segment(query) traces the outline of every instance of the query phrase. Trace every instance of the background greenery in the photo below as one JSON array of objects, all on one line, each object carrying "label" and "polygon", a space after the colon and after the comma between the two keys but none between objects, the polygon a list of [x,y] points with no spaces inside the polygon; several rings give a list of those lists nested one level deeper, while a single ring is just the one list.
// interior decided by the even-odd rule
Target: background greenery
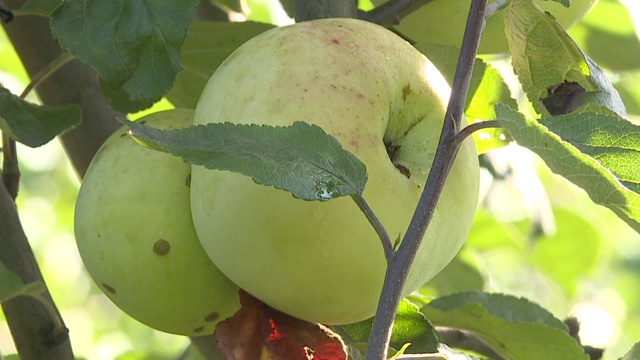
[{"label": "background greenery", "polygon": [[[477,215],[470,237],[458,258],[439,276],[421,290],[424,295],[443,295],[461,290],[480,289],[525,297],[542,305],[560,319],[575,315],[582,322],[581,337],[585,344],[606,348],[605,359],[619,359],[640,337],[640,254],[640,237],[607,209],[593,205],[584,192],[551,172],[535,155],[514,145],[488,153],[482,160],[493,165],[494,172],[483,171],[483,204]],[[88,359],[141,358],[177,358],[188,344],[188,339],[154,331],[130,318],[114,306],[96,287],[86,273],[77,253],[73,236],[73,210],[79,182],[58,142],[54,141],[36,150],[19,146],[22,173],[20,194],[17,200],[23,224],[53,296],[68,326],[75,353]],[[579,45],[602,66],[608,68],[610,77],[622,95],[633,120],[640,121],[640,5],[634,0],[600,0],[596,8],[570,32]],[[17,95],[29,81],[5,34],[0,33],[0,82]],[[271,11],[271,1],[263,0],[247,2],[250,19],[283,24],[289,20],[280,13]],[[0,348],[5,355],[15,352],[7,326],[0,313]],[[509,79],[507,58],[488,59]],[[165,99],[147,112],[172,106]],[[514,96],[518,96],[518,89],[513,87]]]}]

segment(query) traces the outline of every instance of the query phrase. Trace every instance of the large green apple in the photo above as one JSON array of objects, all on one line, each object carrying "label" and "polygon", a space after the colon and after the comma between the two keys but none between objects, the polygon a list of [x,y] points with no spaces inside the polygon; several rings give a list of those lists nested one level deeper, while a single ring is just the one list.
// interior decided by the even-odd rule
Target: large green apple
[{"label": "large green apple", "polygon": [[[338,139],[344,148],[356,155],[366,165],[369,179],[363,194],[394,240],[403,235],[410,221],[430,168],[440,133],[449,89],[442,76],[426,58],[406,42],[383,27],[355,19],[328,19],[300,23],[270,30],[250,40],[230,55],[209,80],[199,100],[194,119],[195,124],[222,122],[284,126],[300,121],[316,124]],[[374,230],[351,198],[345,197],[323,202],[297,200],[287,192],[256,184],[248,177],[225,171],[215,171],[194,165],[192,169],[191,205],[195,227],[204,249],[220,269],[235,283],[272,307],[299,318],[329,324],[351,323],[371,317],[375,312],[386,266],[383,248]],[[468,139],[462,146],[404,290],[405,295],[425,283],[450,262],[465,240],[477,206],[479,171],[475,145]]]},{"label": "large green apple", "polygon": [[[452,45],[460,47],[470,6],[472,0],[435,0],[415,11],[403,19],[397,27],[399,31],[418,43],[426,42]],[[573,0],[568,8],[556,2],[543,0],[534,1],[543,9],[553,15],[561,26],[567,29],[577,23],[595,4],[598,0]],[[479,51],[481,53],[492,54],[506,52],[508,47],[504,31],[505,11],[499,11],[487,21]],[[373,0],[374,5],[378,6],[386,2],[386,0]],[[490,3],[496,0],[489,0]]]},{"label": "large green apple", "polygon": [[[112,135],[99,150],[86,173],[79,192],[75,212],[75,234],[79,252],[88,271],[99,287],[114,303],[131,316],[153,328],[171,333],[194,336],[212,333],[217,323],[235,312],[239,307],[238,288],[219,271],[204,252],[197,238],[191,217],[189,199],[190,166],[175,156],[142,147],[129,137],[124,128]],[[150,115],[141,120],[152,126],[160,128],[173,128],[191,125],[193,118],[193,110],[170,110]]]}]

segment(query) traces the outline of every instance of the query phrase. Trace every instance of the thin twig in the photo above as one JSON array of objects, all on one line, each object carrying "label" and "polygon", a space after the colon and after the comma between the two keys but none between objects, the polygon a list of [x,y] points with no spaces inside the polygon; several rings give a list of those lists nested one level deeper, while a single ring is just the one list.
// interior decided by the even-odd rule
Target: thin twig
[{"label": "thin twig", "polygon": [[418,9],[435,0],[391,0],[367,12],[360,12],[358,17],[363,20],[366,20],[381,25],[389,27],[391,26],[398,25],[402,19]]},{"label": "thin twig", "polygon": [[458,132],[455,137],[455,142],[462,143],[467,137],[471,135],[475,132],[483,129],[492,128],[500,128],[501,126],[498,120],[490,120],[486,121],[483,121],[471,124],[467,126]]},{"label": "thin twig", "polygon": [[63,66],[75,58],[71,53],[67,52],[62,52],[55,60],[51,62],[34,76],[33,76],[31,81],[23,91],[20,96],[23,100],[29,93]]},{"label": "thin twig", "polygon": [[351,197],[365,215],[370,223],[374,228],[376,232],[382,243],[387,263],[389,262],[393,254],[393,244],[386,230],[373,211],[365,200],[361,195],[352,195]]},{"label": "thin twig", "polygon": [[387,271],[368,347],[367,360],[381,360],[386,359],[395,315],[401,298],[404,285],[418,248],[426,231],[427,226],[434,213],[437,202],[443,188],[446,178],[455,158],[460,142],[455,141],[456,133],[460,128],[475,58],[484,26],[487,0],[473,0],[471,6],[452,87],[451,96],[445,116],[442,132],[430,173],[413,217],[402,242],[397,251],[392,257]]}]

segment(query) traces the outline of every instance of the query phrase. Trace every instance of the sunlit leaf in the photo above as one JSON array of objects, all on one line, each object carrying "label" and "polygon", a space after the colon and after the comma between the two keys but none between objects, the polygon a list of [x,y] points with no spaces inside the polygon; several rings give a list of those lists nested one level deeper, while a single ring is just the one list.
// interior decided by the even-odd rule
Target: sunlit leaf
[{"label": "sunlit leaf", "polygon": [[508,360],[532,360],[545,359],[549,360],[588,359],[582,348],[575,339],[570,336],[565,325],[540,306],[526,299],[500,294],[492,294],[474,291],[456,294],[436,299],[421,309],[424,314],[434,325],[450,327],[470,331],[480,338],[495,351]]},{"label": "sunlit leaf", "polygon": [[[540,156],[551,170],[584,189],[593,201],[610,209],[637,231],[640,231],[640,194],[626,187],[625,182],[633,187],[637,186],[638,175],[633,173],[632,169],[638,167],[638,132],[627,132],[635,126],[612,115],[596,114],[572,114],[543,120],[539,122],[526,118],[521,114],[505,105],[498,104],[496,110],[499,121],[512,135],[519,145],[526,147]],[[563,132],[563,127],[575,127],[564,135],[566,139],[553,132]],[[541,122],[553,127],[553,131],[546,127]],[[630,161],[629,166],[625,166],[625,161]],[[584,129],[579,124],[583,123]]]},{"label": "sunlit leaf", "polygon": [[[513,68],[524,90],[537,112],[544,116],[570,113],[580,107],[590,104],[601,106],[621,116],[626,116],[626,110],[617,92],[597,64],[587,57],[552,16],[544,12],[530,0],[513,0],[506,11],[505,27]],[[590,106],[586,111],[598,111]]]},{"label": "sunlit leaf", "polygon": [[43,145],[48,142],[56,136],[77,125],[82,121],[81,109],[75,105],[70,105],[57,107],[41,106],[29,103],[12,94],[6,89],[0,87],[0,130],[4,131],[16,140],[31,147],[37,147]]},{"label": "sunlit leaf", "polygon": [[[404,350],[404,353],[433,353],[437,352],[437,348],[438,340],[433,328],[429,322],[419,310],[417,306],[404,298],[398,308],[392,331],[390,346],[395,349],[401,349],[405,344],[409,343],[412,345]],[[373,319],[369,319],[358,323],[340,326],[340,332],[346,334],[345,338],[345,342],[350,343],[367,343],[370,336],[373,324]]]},{"label": "sunlit leaf", "polygon": [[199,97],[205,85],[218,66],[239,46],[253,37],[273,27],[273,25],[254,22],[216,22],[194,21],[189,28],[183,46],[182,44],[180,63],[183,69],[178,75],[174,84],[166,96],[176,107],[187,108],[195,108]]},{"label": "sunlit leaf", "polygon": [[[630,11],[631,7],[627,9],[623,3],[617,0],[599,0],[591,11],[575,26],[568,30],[569,34],[584,51],[599,64],[608,70],[619,71],[625,71],[640,70],[640,38],[635,30]],[[636,1],[630,1],[630,5]]]},{"label": "sunlit leaf", "polygon": [[[516,106],[515,100],[511,98],[510,90],[499,73],[495,68],[478,58],[475,62],[468,96],[466,102],[465,116],[471,122],[495,119],[494,105],[498,103],[504,103]],[[458,58],[460,50],[452,46],[437,44],[419,44],[415,46],[433,62],[450,84],[453,82]],[[492,149],[504,146],[509,143],[510,139],[504,129],[496,128],[489,128],[474,133],[475,142],[480,154]]]},{"label": "sunlit leaf", "polygon": [[223,123],[209,124],[174,130],[162,130],[121,119],[129,127],[133,136],[150,147],[166,150],[196,165],[201,165],[209,169],[228,170],[250,176],[257,183],[290,191],[294,197],[306,200],[327,200],[341,196],[362,194],[367,178],[365,166],[352,154],[345,150],[335,138],[325,133],[320,127],[302,122],[295,122],[292,126],[277,127]]},{"label": "sunlit leaf", "polygon": [[636,343],[622,358],[619,359],[621,360],[640,360],[640,343]]},{"label": "sunlit leaf", "polygon": [[536,240],[531,257],[532,263],[541,271],[560,284],[569,296],[573,295],[577,288],[578,281],[587,277],[593,269],[600,254],[601,247],[599,233],[588,221],[577,214],[557,208],[554,215],[558,224],[556,233],[551,236],[544,236]]}]

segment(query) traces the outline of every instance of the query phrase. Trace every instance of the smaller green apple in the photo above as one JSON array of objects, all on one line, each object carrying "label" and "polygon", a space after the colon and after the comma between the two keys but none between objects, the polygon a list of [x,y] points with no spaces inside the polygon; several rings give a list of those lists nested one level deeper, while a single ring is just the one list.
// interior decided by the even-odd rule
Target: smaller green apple
[{"label": "smaller green apple", "polygon": [[[469,11],[471,0],[435,0],[415,11],[403,19],[397,27],[399,31],[418,43],[438,43],[460,47],[462,40]],[[597,0],[573,0],[570,7],[566,7],[556,2],[543,0],[534,1],[545,11],[553,15],[561,26],[567,29],[574,25],[596,4]],[[506,52],[508,47],[504,31],[505,11],[499,11],[487,21],[478,53],[489,54],[494,54]],[[386,2],[385,0],[373,0],[374,5],[378,6]]]},{"label": "smaller green apple", "polygon": [[[169,154],[148,149],[136,143],[123,127],[111,136],[98,151],[86,173],[79,192],[75,212],[75,233],[78,249],[86,268],[101,290],[122,310],[146,325],[165,332],[193,336],[213,333],[216,324],[239,309],[238,288],[219,271],[202,249],[193,226],[190,209],[190,165]],[[191,125],[194,111],[177,109],[155,113],[140,120],[159,128],[177,128]]]}]

